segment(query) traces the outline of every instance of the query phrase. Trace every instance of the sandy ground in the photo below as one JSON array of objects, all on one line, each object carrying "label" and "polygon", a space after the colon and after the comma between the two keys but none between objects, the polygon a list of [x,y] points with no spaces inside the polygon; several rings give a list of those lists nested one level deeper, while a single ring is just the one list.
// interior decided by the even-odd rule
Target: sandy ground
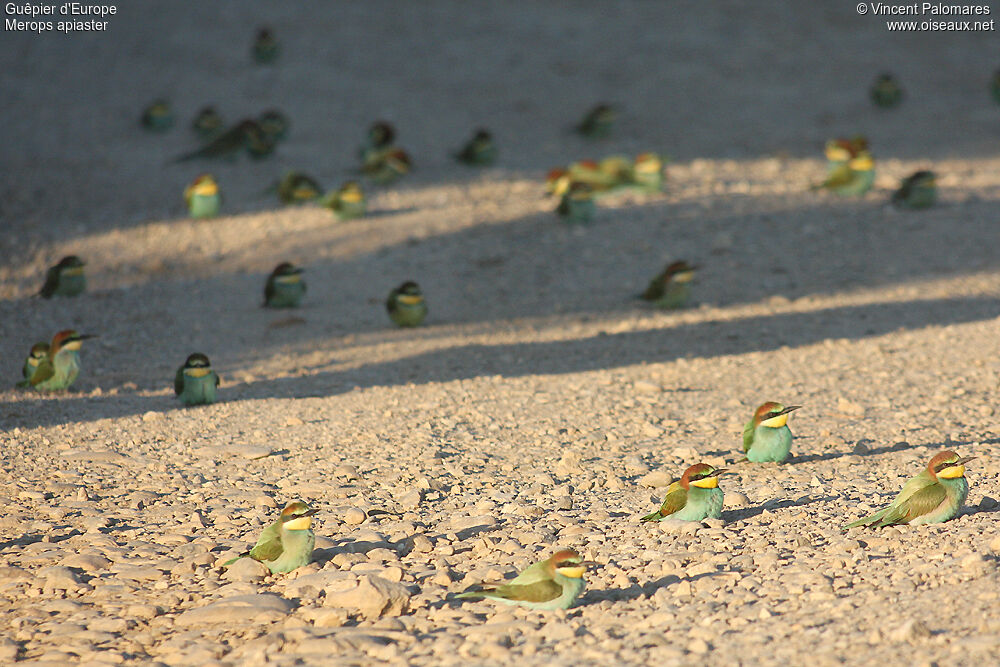
[{"label": "sandy ground", "polygon": [[[115,664],[695,664],[988,664],[1000,661],[997,389],[1000,364],[999,108],[986,94],[996,55],[996,33],[887,34],[882,21],[841,2],[749,11],[742,3],[258,3],[255,17],[230,18],[246,2],[127,4],[100,35],[5,35],[1,49],[0,372],[13,385],[30,344],[66,327],[101,335],[82,349],[83,374],[70,392],[56,397],[3,391],[0,544],[0,662]],[[658,503],[666,479],[694,461],[735,462],[742,425],[758,402],[770,399],[805,405],[792,419],[795,457],[786,466],[741,464],[725,481],[725,521],[680,528],[638,524]],[[167,162],[196,144],[186,123],[207,102],[232,120],[278,106],[291,117],[292,132],[270,161],[211,164],[223,187],[225,218],[185,220],[180,191],[205,166]],[[341,224],[319,207],[280,208],[263,189],[287,168],[303,168],[331,188],[350,177],[360,136],[376,117],[394,121],[417,169],[395,187],[370,190],[372,216]],[[540,184],[546,169],[570,160],[650,149],[672,156],[666,193],[604,201],[592,225],[570,228],[557,220]],[[839,525],[883,504],[943,447],[972,456],[968,507],[947,525],[842,534]],[[599,562],[578,607],[565,612],[528,612],[448,599],[474,582],[511,573],[566,545]],[[227,575],[217,564],[248,545],[284,503],[297,497],[318,506],[316,563],[290,576]],[[823,173],[821,145],[830,135],[867,133],[879,163],[875,190],[849,201],[807,190]],[[331,587],[373,572],[403,585],[410,597],[403,615],[366,619],[330,606]],[[700,264],[692,309],[655,313],[629,300],[665,262],[680,257]],[[218,405],[183,410],[169,387],[175,367],[192,351],[206,352],[223,378]],[[309,292],[297,320],[257,308],[266,272],[285,259],[306,267]],[[390,288],[411,277],[422,284],[431,309],[426,326],[409,332],[390,328],[381,303]],[[91,290],[77,299],[33,300],[47,266],[70,252],[87,259]],[[926,212],[898,212],[885,203],[901,177],[928,166],[940,174],[941,204]],[[497,167],[474,172],[447,157],[480,124],[494,130],[502,154]],[[584,111],[602,99],[619,104],[623,114],[612,139],[591,144],[567,131]],[[901,109],[872,109],[865,92],[877,71],[895,71],[908,93]],[[136,124],[142,106],[160,95],[173,100],[179,124],[165,135],[147,135]],[[247,55],[250,38],[258,24],[271,23],[283,46],[278,65],[255,68]],[[202,618],[190,610],[252,594],[269,606]]]}]

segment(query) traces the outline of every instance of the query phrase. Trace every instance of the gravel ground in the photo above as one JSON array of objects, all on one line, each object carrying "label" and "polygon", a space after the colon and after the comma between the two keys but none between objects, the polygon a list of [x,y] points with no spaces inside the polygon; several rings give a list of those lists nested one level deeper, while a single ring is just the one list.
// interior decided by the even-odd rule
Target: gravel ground
[{"label": "gravel ground", "polygon": [[[996,33],[887,33],[881,20],[839,3],[747,10],[739,3],[493,3],[259,4],[255,18],[229,18],[243,2],[128,4],[100,35],[6,35],[0,58],[4,98],[0,256],[0,371],[11,386],[32,343],[69,326],[101,337],[85,342],[79,382],[62,396],[1,391],[0,663],[117,665],[368,664],[803,664],[985,665],[1000,661],[1000,491],[996,397],[1000,365],[999,136],[987,84],[996,62]],[[640,524],[671,480],[690,463],[735,464],[742,425],[764,399],[805,405],[789,422],[796,437],[790,463],[733,465],[722,519],[695,524]],[[196,144],[186,123],[207,102],[232,120],[277,106],[292,118],[291,135],[270,161],[211,164],[224,192],[224,218],[199,222],[184,218],[180,191],[204,166],[167,162]],[[339,224],[321,207],[280,208],[263,189],[287,168],[304,169],[330,188],[351,177],[357,144],[372,119],[393,121],[417,167],[397,186],[370,190],[370,217]],[[541,181],[548,168],[575,159],[650,149],[672,156],[665,194],[608,198],[590,226],[567,227],[555,217]],[[933,454],[946,447],[971,456],[968,506],[949,524],[842,533],[839,526],[884,504]],[[503,578],[560,546],[598,562],[579,605],[566,612],[532,612],[449,598],[478,580]],[[299,497],[318,507],[316,563],[289,575],[267,576],[251,560],[227,571],[220,564],[251,544],[284,504]],[[857,131],[869,135],[879,164],[875,189],[854,201],[808,191],[824,175],[823,140]],[[699,263],[693,307],[676,313],[648,310],[630,299],[670,259]],[[219,404],[183,409],[169,387],[175,370],[191,351],[206,352],[223,379]],[[283,259],[305,267],[309,290],[302,310],[279,313],[259,309],[264,278]],[[90,290],[76,299],[33,300],[48,266],[70,252],[87,259]],[[421,282],[431,311],[422,329],[392,330],[381,302],[406,278]],[[900,212],[885,204],[901,177],[928,166],[940,174],[940,204],[925,212]],[[476,171],[452,164],[448,155],[480,124],[492,128],[502,152],[497,167]],[[567,130],[587,108],[606,99],[623,110],[612,139],[588,143]],[[908,95],[897,111],[871,109],[866,86],[884,68],[896,72]],[[172,98],[179,123],[165,135],[148,136],[136,124],[142,106],[161,94]],[[255,26],[272,24],[284,50],[273,67],[252,66],[247,49]]]}]

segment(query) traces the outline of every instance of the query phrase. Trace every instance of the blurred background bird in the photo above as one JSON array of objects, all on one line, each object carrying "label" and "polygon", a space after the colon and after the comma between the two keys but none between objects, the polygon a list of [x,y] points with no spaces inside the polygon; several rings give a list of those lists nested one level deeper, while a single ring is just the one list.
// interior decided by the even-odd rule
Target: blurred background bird
[{"label": "blurred background bird", "polygon": [[919,170],[903,180],[899,189],[895,191],[892,197],[893,204],[902,208],[917,209],[928,208],[935,203],[937,195],[936,175],[931,170]]},{"label": "blurred background bird", "polygon": [[71,255],[62,258],[58,263],[47,270],[45,281],[38,294],[46,299],[56,296],[75,297],[86,290],[87,283],[84,270],[85,264],[77,255]]},{"label": "blurred background bird", "polygon": [[419,326],[426,316],[428,309],[419,285],[413,281],[406,281],[396,288],[390,291],[386,303],[386,308],[392,322],[401,327],[410,327]]},{"label": "blurred background bird", "polygon": [[321,201],[322,205],[330,209],[338,220],[348,220],[363,217],[366,213],[366,198],[358,182],[353,180],[344,183],[341,187],[325,195]]},{"label": "blurred background bird", "polygon": [[174,115],[170,103],[164,99],[157,99],[145,108],[141,116],[141,125],[148,130],[156,132],[162,132],[171,128],[174,122]]},{"label": "blurred background bird", "polygon": [[881,108],[891,108],[896,106],[901,102],[903,95],[902,89],[892,74],[884,73],[877,77],[870,90],[870,96],[874,104]]},{"label": "blurred background bird", "polygon": [[74,383],[79,374],[80,368],[79,352],[82,346],[82,341],[95,337],[89,334],[80,334],[74,330],[64,330],[59,332],[53,337],[47,356],[41,360],[28,384],[37,390],[45,392],[65,390]]},{"label": "blurred background bird", "polygon": [[299,306],[307,288],[305,283],[302,279],[302,269],[295,266],[288,262],[283,262],[276,267],[269,276],[265,285],[263,306],[270,308],[294,308]]},{"label": "blurred background bird", "polygon": [[213,106],[206,106],[199,111],[192,122],[192,128],[198,137],[204,141],[208,141],[217,136],[223,131],[223,120]]},{"label": "blurred background bird", "polygon": [[185,188],[184,197],[189,215],[193,218],[210,218],[218,215],[221,203],[221,196],[219,187],[214,177],[206,173],[196,177],[192,183]]},{"label": "blurred background bird", "polygon": [[491,133],[484,129],[478,129],[472,137],[455,156],[459,162],[472,166],[485,166],[493,164],[497,157],[498,151]]},{"label": "blurred background bird", "polygon": [[863,150],[856,156],[829,172],[827,178],[823,182],[812,187],[813,190],[820,189],[827,189],[837,194],[845,196],[859,196],[868,192],[874,184],[875,172],[875,166],[874,159],[868,151]]},{"label": "blurred background bird", "polygon": [[252,45],[251,51],[254,61],[260,64],[271,64],[276,60],[279,54],[279,44],[272,31],[269,27],[261,27],[257,32]]},{"label": "blurred background bird", "polygon": [[275,143],[286,138],[290,127],[290,123],[286,115],[277,109],[271,109],[262,113],[257,120],[258,125],[265,135]]},{"label": "blurred background bird", "polygon": [[211,367],[208,357],[201,353],[194,353],[188,356],[184,364],[177,370],[174,380],[174,392],[184,405],[192,405],[211,404],[216,401],[216,390],[220,383],[220,378]]},{"label": "blurred background bird", "polygon": [[36,342],[32,347],[22,369],[22,374],[23,380],[17,383],[16,387],[30,387],[36,372],[42,362],[47,359],[50,348],[49,342]]},{"label": "blurred background bird", "polygon": [[576,127],[576,131],[583,136],[589,138],[607,138],[611,133],[615,121],[617,117],[617,111],[609,104],[602,103],[597,105],[587,112],[580,122]]},{"label": "blurred background bird", "polygon": [[280,201],[285,204],[299,204],[319,199],[321,192],[321,187],[315,179],[304,173],[292,170],[286,173],[277,184],[276,189]]},{"label": "blurred background bird", "polygon": [[651,302],[656,306],[665,309],[674,309],[684,307],[689,300],[691,285],[697,267],[682,260],[669,263],[662,272],[652,279],[645,291],[638,296],[643,300]]},{"label": "blurred background bird", "polygon": [[593,189],[588,183],[578,181],[570,182],[568,190],[563,195],[555,212],[569,222],[586,222],[593,218],[596,208]]}]

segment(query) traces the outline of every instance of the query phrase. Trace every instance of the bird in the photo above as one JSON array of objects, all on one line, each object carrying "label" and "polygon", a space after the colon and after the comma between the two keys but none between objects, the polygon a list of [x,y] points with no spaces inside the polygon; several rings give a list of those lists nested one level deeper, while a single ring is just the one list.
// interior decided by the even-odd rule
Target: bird
[{"label": "bird", "polygon": [[610,135],[615,120],[617,116],[616,110],[609,104],[601,103],[592,108],[583,118],[575,128],[578,133],[589,138],[605,138]]},{"label": "bird", "polygon": [[279,519],[264,528],[255,546],[249,551],[223,565],[228,566],[243,557],[249,557],[264,564],[272,574],[290,572],[311,562],[315,543],[315,536],[312,530],[312,516],[318,511],[302,501],[292,501],[283,508]]},{"label": "bird", "polygon": [[83,340],[96,337],[90,334],[80,334],[74,330],[64,330],[57,333],[52,339],[47,356],[40,361],[29,383],[35,389],[43,392],[64,390],[73,384],[78,376],[80,368],[79,355]]},{"label": "bird", "polygon": [[709,518],[720,518],[723,502],[723,492],[718,487],[718,476],[727,473],[727,469],[717,469],[705,463],[698,463],[687,468],[680,479],[674,482],[669,486],[661,507],[656,511],[639,519],[643,522],[673,519],[688,521],[699,521]]},{"label": "bird", "polygon": [[157,99],[147,106],[143,111],[141,118],[141,125],[148,130],[156,132],[162,132],[171,128],[174,122],[174,116],[170,103],[164,99]]},{"label": "bird", "polygon": [[935,203],[937,194],[936,179],[934,172],[927,170],[919,170],[903,180],[899,189],[892,196],[892,203],[902,208],[917,209],[928,208]]},{"label": "bird", "polygon": [[788,457],[793,436],[787,425],[788,415],[803,406],[794,405],[786,407],[776,402],[765,402],[756,409],[752,418],[746,423],[743,433],[743,449],[746,460],[753,462],[782,462]]},{"label": "bird", "polygon": [[87,282],[84,271],[85,263],[77,255],[71,255],[62,258],[58,263],[47,270],[45,281],[37,295],[47,299],[56,296],[74,297],[85,291]]},{"label": "bird", "polygon": [[290,123],[287,117],[280,111],[273,108],[262,113],[257,119],[257,123],[265,135],[275,142],[284,139],[287,135]]},{"label": "bird", "polygon": [[426,316],[428,309],[420,288],[415,281],[407,281],[390,291],[386,303],[387,311],[392,322],[401,327],[414,327],[420,325]]},{"label": "bird", "polygon": [[556,210],[557,213],[569,222],[586,222],[593,218],[596,208],[593,189],[589,184],[579,181],[572,181],[567,190],[562,196]]},{"label": "bird", "polygon": [[653,278],[645,290],[639,295],[640,299],[651,302],[659,308],[668,309],[676,309],[685,306],[690,296],[690,287],[697,267],[682,260],[670,263],[660,274]]},{"label": "bird", "polygon": [[320,197],[321,188],[317,181],[309,175],[294,170],[286,173],[277,184],[276,191],[281,202],[287,204],[298,204],[314,200]]},{"label": "bird", "polygon": [[845,525],[844,530],[858,526],[879,527],[902,524],[914,525],[945,522],[953,518],[966,500],[969,487],[965,475],[965,463],[977,457],[961,457],[953,451],[945,450],[935,455],[929,462],[924,470],[906,482],[901,490],[889,505],[875,513]]},{"label": "bird", "polygon": [[40,365],[47,359],[50,348],[49,343],[42,341],[34,344],[31,349],[22,369],[23,380],[17,383],[16,387],[30,387],[35,374]]},{"label": "bird", "polygon": [[824,148],[824,152],[827,159],[827,173],[828,177],[841,170],[854,158],[864,151],[868,151],[868,139],[862,135],[855,135],[849,138],[835,138],[827,141]]},{"label": "bird", "polygon": [[260,64],[270,64],[276,59],[279,53],[279,45],[270,28],[266,27],[261,27],[256,34],[252,47],[252,55],[254,60]]},{"label": "bird", "polygon": [[220,379],[216,372],[212,369],[208,357],[201,353],[193,353],[188,356],[184,364],[179,367],[175,375],[174,384],[175,393],[183,404],[191,405],[213,404],[216,400],[216,390],[220,383]]},{"label": "bird", "polygon": [[458,161],[471,166],[484,166],[493,164],[497,157],[498,151],[490,131],[483,129],[478,129],[472,137],[455,156]]},{"label": "bird", "polygon": [[203,140],[209,140],[215,137],[222,131],[223,125],[223,120],[213,106],[204,106],[198,113],[193,120],[191,126],[195,133]]},{"label": "bird", "polygon": [[198,159],[212,159],[221,158],[234,159],[238,152],[245,149],[253,156],[255,152],[267,155],[273,148],[273,141],[264,132],[257,121],[250,119],[244,119],[196,150],[179,156],[175,161],[180,162]]},{"label": "bird", "polygon": [[375,121],[369,128],[364,140],[359,149],[358,154],[362,165],[366,164],[375,155],[383,152],[393,147],[396,134],[395,128],[389,123],[383,120]]},{"label": "bird", "polygon": [[274,269],[267,279],[264,291],[264,307],[273,308],[293,308],[299,306],[302,298],[306,291],[306,285],[301,276],[303,270],[287,262],[283,262]]},{"label": "bird", "polygon": [[862,195],[869,191],[873,185],[875,174],[874,160],[868,151],[863,150],[845,163],[829,171],[826,179],[823,183],[813,186],[813,189],[825,188],[841,195]]},{"label": "bird", "polygon": [[192,183],[185,188],[184,195],[189,214],[193,218],[209,218],[218,215],[221,202],[221,196],[217,182],[212,175],[207,173],[197,176]]},{"label": "bird", "polygon": [[347,220],[362,217],[366,214],[366,199],[358,181],[346,181],[340,188],[325,195],[321,201],[322,205],[330,209],[339,220]]},{"label": "bird", "polygon": [[362,167],[362,172],[377,183],[384,184],[390,183],[409,172],[411,168],[411,162],[407,153],[401,149],[391,148],[373,155]]},{"label": "bird", "polygon": [[631,169],[631,178],[632,184],[641,191],[654,193],[663,191],[664,171],[663,159],[657,153],[645,152],[636,156]]},{"label": "bird", "polygon": [[870,90],[870,96],[874,104],[881,108],[891,108],[896,106],[901,102],[903,95],[903,91],[893,76],[888,73],[883,73],[877,77]]},{"label": "bird", "polygon": [[572,549],[561,549],[545,560],[535,563],[524,570],[513,579],[502,583],[484,583],[479,585],[477,590],[468,591],[458,594],[456,598],[472,600],[489,599],[507,605],[519,606],[537,610],[567,609],[572,606],[582,592],[586,583],[583,577],[588,567],[595,564],[584,561],[578,552]]}]

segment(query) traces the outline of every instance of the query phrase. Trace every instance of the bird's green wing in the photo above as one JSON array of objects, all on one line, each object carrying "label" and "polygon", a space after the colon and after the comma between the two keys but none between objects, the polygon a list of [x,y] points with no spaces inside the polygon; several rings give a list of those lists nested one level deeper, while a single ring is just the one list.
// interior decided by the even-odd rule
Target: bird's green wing
[{"label": "bird's green wing", "polygon": [[250,550],[249,555],[256,560],[261,561],[272,561],[280,557],[283,550],[280,533],[280,520],[266,527],[262,532],[257,544]]},{"label": "bird's green wing", "polygon": [[40,363],[30,380],[31,387],[34,387],[54,376],[55,370],[51,359],[45,358]]},{"label": "bird's green wing", "polygon": [[265,299],[264,306],[268,303],[274,295],[275,291],[275,282],[273,276],[269,276],[266,282],[265,289]]},{"label": "bird's green wing", "polygon": [[884,526],[907,523],[921,516],[929,513],[939,506],[946,498],[946,492],[944,486],[938,483],[934,483],[919,490],[897,505],[889,507],[878,523],[879,526]]},{"label": "bird's green wing", "polygon": [[665,290],[665,283],[663,274],[660,274],[651,280],[646,289],[640,296],[641,299],[648,301],[654,301],[662,298]]},{"label": "bird's green wing", "polygon": [[743,436],[743,448],[744,454],[748,452],[753,441],[755,428],[752,419],[744,425]]},{"label": "bird's green wing", "polygon": [[850,183],[854,178],[854,173],[850,167],[846,163],[834,169],[833,169],[826,180],[821,187],[832,188],[840,187]]},{"label": "bird's green wing", "polygon": [[530,602],[547,602],[560,597],[563,593],[562,587],[551,579],[545,579],[529,584],[523,585],[510,583],[495,588],[482,591],[483,596]]},{"label": "bird's green wing", "polygon": [[55,267],[51,267],[47,270],[46,279],[39,293],[43,298],[51,298],[58,286],[59,278],[59,270]]},{"label": "bird's green wing", "polygon": [[641,519],[641,521],[651,521],[660,519],[676,512],[683,508],[686,504],[687,498],[687,492],[681,485],[679,481],[675,481],[668,488],[664,501],[659,510]]},{"label": "bird's green wing", "polygon": [[183,364],[177,371],[175,375],[174,384],[175,395],[179,395],[183,392],[184,386],[184,377],[183,373],[184,367]]},{"label": "bird's green wing", "polygon": [[510,585],[529,585],[540,581],[551,580],[544,560],[528,567],[507,583],[496,586],[496,588],[501,588]]}]

